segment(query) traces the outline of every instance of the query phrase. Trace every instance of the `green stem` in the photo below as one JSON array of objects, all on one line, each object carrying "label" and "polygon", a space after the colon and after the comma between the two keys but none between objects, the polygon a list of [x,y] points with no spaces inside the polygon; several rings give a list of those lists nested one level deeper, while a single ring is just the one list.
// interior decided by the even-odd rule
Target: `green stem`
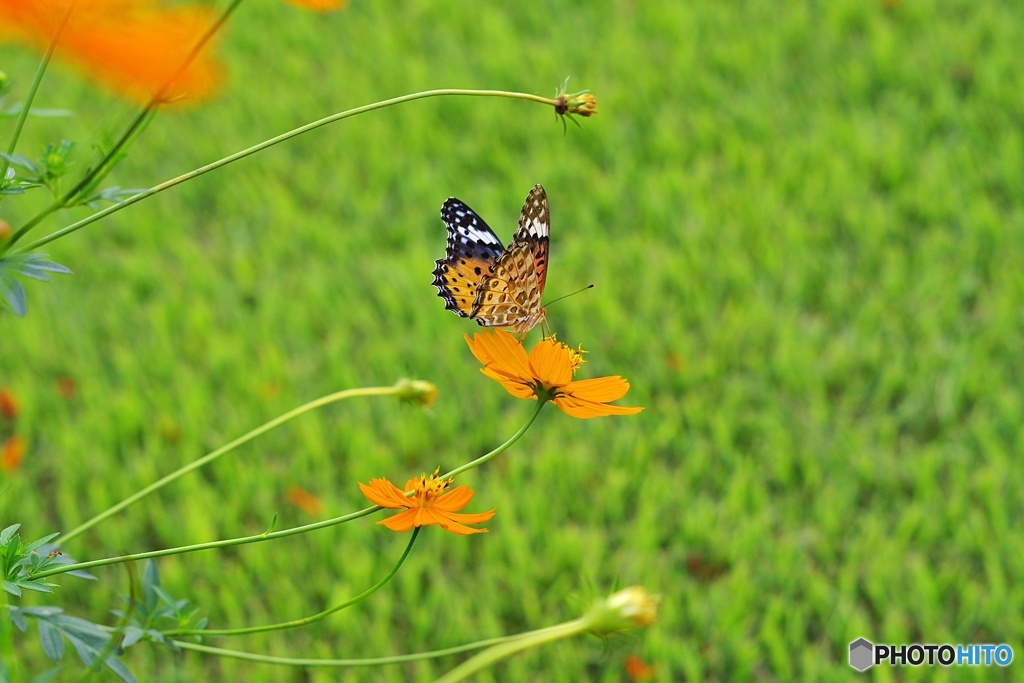
[{"label": "green stem", "polygon": [[[43,77],[72,11],[77,2],[70,2],[55,31],[40,63],[19,114],[7,149],[7,154],[13,154],[37,93]],[[4,159],[0,165],[0,178],[5,178],[10,163]]]},{"label": "green stem", "polygon": [[319,621],[368,597],[388,583],[395,575],[408,557],[422,527],[415,527],[404,552],[390,572],[378,582],[360,594],[338,605],[311,616],[277,624],[233,629],[197,629],[193,630],[183,629],[162,632],[166,636],[231,636],[287,629],[310,624]]},{"label": "green stem", "polygon": [[7,663],[7,682],[12,683],[19,683],[21,675],[16,654],[13,634],[14,630],[14,625],[8,613],[10,598],[6,591],[2,591],[3,595],[2,601],[3,613],[0,618],[0,647],[3,655],[1,663]]},{"label": "green stem", "polygon": [[[274,532],[269,531],[256,535],[203,543],[63,565],[34,574],[33,579],[74,571],[126,562],[260,542],[301,534],[352,521],[382,509],[376,505],[346,515],[310,524]],[[453,476],[484,463],[506,450],[524,434],[536,419],[545,402],[541,400],[527,421],[510,439],[489,453],[444,475],[445,478]],[[339,400],[341,394],[370,390],[347,390],[321,399],[282,416],[259,429],[265,431],[298,412],[310,409],[330,399]],[[146,489],[86,523],[91,526],[104,517],[109,516],[149,489]],[[231,444],[182,469],[193,469],[231,446]],[[82,524],[67,536],[78,535],[87,527]],[[389,389],[373,389],[382,393],[390,393]],[[167,477],[149,488],[166,482]],[[169,477],[181,476],[180,470]],[[258,432],[251,432],[247,437],[255,436]],[[401,381],[396,387],[402,387]]]},{"label": "green stem", "polygon": [[[28,221],[13,234],[4,247],[4,251],[8,250],[41,221],[57,210],[76,203],[79,199],[78,194],[108,173],[121,152],[129,146],[136,138],[136,134],[157,107],[163,102],[168,88],[188,67],[200,52],[223,26],[243,0],[234,0],[200,38],[192,48],[180,66],[161,86],[147,103],[134,117],[120,137],[94,168],[89,171],[71,190],[65,193],[52,204]],[[53,41],[41,67],[45,67],[56,45],[56,41],[75,3],[71,3],[59,30]],[[20,129],[19,125],[9,151],[11,154]],[[37,75],[37,80],[41,78],[41,70]],[[30,93],[30,100],[34,93],[34,88]],[[28,107],[20,114],[25,115]],[[7,172],[5,161],[3,171]],[[20,124],[24,116],[19,116]]]},{"label": "green stem", "polygon": [[353,397],[394,395],[398,389],[397,385],[392,387],[374,387],[343,390],[314,400],[283,414],[191,463],[162,478],[125,499],[70,531],[59,540],[62,545],[86,531],[102,521],[181,477],[198,469],[259,436],[297,417],[328,404]]},{"label": "green stem", "polygon": [[406,95],[341,112],[310,123],[164,182],[52,233],[14,252],[19,253],[32,251],[82,228],[104,217],[177,185],[222,167],[292,138],[328,124],[358,115],[415,100],[443,96],[464,96],[497,97],[526,100],[554,106],[558,103],[552,99],[524,93],[494,90],[439,89]]},{"label": "green stem", "polygon": [[510,641],[495,645],[469,659],[436,680],[435,683],[456,683],[518,652],[586,632],[589,622],[586,618],[580,618],[558,625],[521,635]]},{"label": "green stem", "polygon": [[338,668],[379,666],[435,659],[517,640],[523,635],[514,635],[483,640],[460,646],[420,653],[375,658],[353,659],[324,659],[279,657],[213,647],[180,640],[171,641],[182,649],[235,659],[271,664],[300,667],[333,667]]},{"label": "green stem", "polygon": [[511,438],[497,448],[486,454],[443,475],[442,478],[452,478],[469,470],[484,464],[509,448],[525,434],[539,415],[547,401],[538,399],[537,404],[529,418]]},{"label": "green stem", "polygon": [[302,534],[355,520],[382,509],[376,505],[349,514],[318,522],[274,532],[267,531],[260,534],[158,550],[69,564],[32,574],[32,578],[39,578],[84,569],[173,555],[248,544],[278,539]]}]

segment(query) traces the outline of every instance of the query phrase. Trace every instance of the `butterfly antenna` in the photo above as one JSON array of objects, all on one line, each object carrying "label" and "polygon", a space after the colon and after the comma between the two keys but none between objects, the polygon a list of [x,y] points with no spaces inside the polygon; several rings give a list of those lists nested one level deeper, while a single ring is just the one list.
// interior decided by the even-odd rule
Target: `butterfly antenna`
[{"label": "butterfly antenna", "polygon": [[591,289],[595,287],[593,283],[589,285],[576,291],[559,297],[543,305],[546,307],[554,303],[583,292],[587,290]]}]

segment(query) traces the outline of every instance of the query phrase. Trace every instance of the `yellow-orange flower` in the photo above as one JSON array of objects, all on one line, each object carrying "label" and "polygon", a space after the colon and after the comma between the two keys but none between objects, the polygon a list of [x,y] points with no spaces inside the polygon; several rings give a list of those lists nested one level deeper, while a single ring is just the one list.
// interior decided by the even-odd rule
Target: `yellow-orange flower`
[{"label": "yellow-orange flower", "polygon": [[344,8],[348,4],[346,0],[285,0],[293,5],[314,11],[321,12]]},{"label": "yellow-orange flower", "polygon": [[15,394],[6,388],[0,386],[0,416],[8,420],[12,421],[17,418],[19,411],[19,403]]},{"label": "yellow-orange flower", "polygon": [[[46,49],[66,16],[67,20],[60,34],[55,56],[78,67],[99,83],[130,99],[146,103],[167,84],[160,101],[168,102],[186,98],[195,101],[212,96],[220,81],[220,65],[208,56],[208,45],[183,68],[197,42],[214,21],[214,13],[207,7],[162,7],[152,0],[0,0],[0,39],[11,39],[26,43],[42,51]],[[75,3],[68,15],[67,10],[71,2]]]},{"label": "yellow-orange flower", "polygon": [[550,400],[570,416],[584,419],[607,415],[626,415],[639,413],[644,408],[607,405],[611,401],[619,400],[628,392],[629,384],[623,377],[615,376],[573,381],[573,376],[583,361],[580,351],[574,351],[566,345],[551,338],[540,341],[528,355],[519,340],[504,330],[482,332],[473,337],[465,336],[473,355],[485,366],[481,370],[485,375],[499,382],[512,395],[522,399],[539,398]]},{"label": "yellow-orange flower", "polygon": [[377,523],[397,532],[404,532],[416,527],[435,525],[455,534],[464,535],[487,532],[486,528],[471,528],[464,525],[483,523],[492,518],[495,511],[459,514],[458,512],[470,502],[474,494],[468,486],[462,485],[445,492],[452,483],[452,479],[440,479],[437,470],[429,477],[425,474],[407,481],[404,492],[415,491],[411,497],[406,497],[403,492],[385,478],[372,479],[368,485],[358,483],[364,495],[375,504],[388,509],[405,509],[400,513]]},{"label": "yellow-orange flower", "polygon": [[287,494],[288,501],[308,514],[315,517],[320,515],[323,509],[322,501],[318,497],[299,486],[293,485],[288,489]]},{"label": "yellow-orange flower", "polygon": [[26,440],[21,436],[16,434],[8,438],[0,448],[0,468],[9,473],[19,469],[25,453],[26,447]]},{"label": "yellow-orange flower", "polygon": [[578,114],[584,117],[592,116],[598,112],[598,108],[596,98],[592,95],[588,93],[584,93],[577,98],[568,102],[568,113],[573,114]]}]

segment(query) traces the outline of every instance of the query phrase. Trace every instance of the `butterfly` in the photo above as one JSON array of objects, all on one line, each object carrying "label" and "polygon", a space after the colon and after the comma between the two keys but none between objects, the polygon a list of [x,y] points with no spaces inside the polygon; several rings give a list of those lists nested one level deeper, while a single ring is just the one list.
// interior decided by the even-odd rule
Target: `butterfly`
[{"label": "butterfly", "polygon": [[446,258],[436,260],[433,283],[447,308],[460,316],[476,320],[479,325],[491,327],[512,327],[516,335],[523,335],[536,325],[545,321],[546,311],[541,305],[548,263],[550,222],[549,206],[544,188],[538,184],[530,192],[522,209],[517,230],[507,248],[483,220],[466,204],[453,197],[447,199],[441,210],[441,217],[447,228]]}]

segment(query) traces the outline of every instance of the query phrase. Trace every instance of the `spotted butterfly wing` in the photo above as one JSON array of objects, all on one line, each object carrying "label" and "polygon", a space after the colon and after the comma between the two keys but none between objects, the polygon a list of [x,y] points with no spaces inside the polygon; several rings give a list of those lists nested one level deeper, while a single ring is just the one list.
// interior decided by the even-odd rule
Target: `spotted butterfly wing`
[{"label": "spotted butterfly wing", "polygon": [[485,222],[466,204],[453,197],[445,201],[441,211],[441,217],[447,228],[446,258],[435,260],[434,279],[433,283],[444,301],[446,310],[450,310],[462,317],[470,317],[479,286],[483,278],[493,272],[492,267],[504,250],[503,244]]},{"label": "spotted butterfly wing", "polygon": [[453,197],[447,200],[442,210],[442,217],[448,229],[448,244],[445,259],[436,260],[434,283],[448,308],[463,317],[475,319],[481,326],[512,327],[517,334],[523,334],[546,318],[541,302],[545,282],[549,248],[550,216],[546,194],[542,186],[537,185],[531,191],[522,210],[518,228],[509,247],[505,249],[491,229],[468,206]]}]

